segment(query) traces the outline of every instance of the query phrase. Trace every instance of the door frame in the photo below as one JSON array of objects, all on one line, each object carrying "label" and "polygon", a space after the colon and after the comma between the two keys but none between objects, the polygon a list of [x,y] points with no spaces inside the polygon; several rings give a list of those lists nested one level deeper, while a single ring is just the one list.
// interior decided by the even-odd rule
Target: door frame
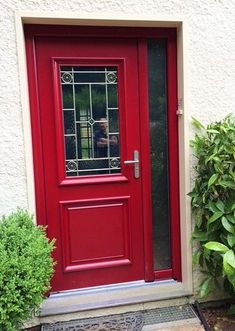
[{"label": "door frame", "polygon": [[[181,280],[180,226],[179,219],[179,199],[178,140],[177,105],[177,73],[176,28],[123,28],[90,27],[34,25],[28,25],[25,30],[26,46],[28,57],[28,75],[30,83],[29,88],[31,112],[32,138],[33,142],[37,142],[37,148],[33,149],[34,161],[36,199],[36,208],[39,219],[38,224],[46,226],[46,209],[44,197],[46,196],[46,184],[44,176],[43,152],[40,113],[40,98],[38,94],[37,79],[37,75],[34,38],[39,36],[52,37],[68,37],[105,38],[110,37],[113,39],[138,39],[138,58],[142,60],[139,63],[139,94],[140,114],[139,112],[141,126],[140,131],[141,159],[142,179],[143,225],[144,229],[143,234],[145,262],[145,281],[151,281],[154,279],[171,279]],[[146,198],[151,190],[151,176],[149,171],[150,165],[150,155],[149,136],[144,133],[149,132],[148,105],[148,72],[145,63],[147,63],[147,45],[146,38],[164,38],[167,42],[167,110],[168,134],[169,198],[169,215],[171,240],[171,256],[172,268],[164,270],[155,271],[153,276],[153,257],[152,226],[151,199]],[[59,99],[55,88],[54,93],[55,99],[55,105],[57,105]]]},{"label": "door frame", "polygon": [[[180,191],[181,249],[183,253],[181,257],[182,265],[182,283],[174,284],[161,283],[155,284],[159,290],[154,296],[151,292],[151,300],[155,299],[165,298],[168,292],[171,297],[173,287],[179,290],[178,296],[188,293],[192,293],[191,243],[190,245],[191,227],[190,202],[186,195],[190,188],[189,154],[188,137],[189,133],[188,118],[188,114],[184,111],[187,107],[186,71],[186,49],[187,23],[177,17],[166,18],[158,17],[131,15],[123,15],[120,17],[110,14],[101,15],[93,14],[71,13],[63,14],[59,13],[25,12],[17,12],[15,16],[19,72],[24,133],[25,145],[25,158],[27,182],[28,207],[31,212],[36,214],[35,201],[34,174],[33,168],[31,135],[32,131],[30,120],[28,87],[27,78],[25,50],[25,44],[23,28],[24,24],[57,24],[93,26],[126,26],[149,27],[173,27],[177,28],[177,42],[178,92],[178,108],[180,116],[178,121],[179,127],[179,173]],[[142,293],[146,292],[145,286]]]}]

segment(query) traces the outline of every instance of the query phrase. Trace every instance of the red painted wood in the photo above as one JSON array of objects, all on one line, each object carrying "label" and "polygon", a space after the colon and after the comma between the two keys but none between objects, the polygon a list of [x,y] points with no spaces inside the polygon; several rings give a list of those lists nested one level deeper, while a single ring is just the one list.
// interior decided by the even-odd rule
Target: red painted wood
[{"label": "red painted wood", "polygon": [[163,269],[161,270],[155,271],[154,273],[155,275],[155,279],[159,280],[168,279],[172,279],[173,277],[173,270],[171,269]]},{"label": "red painted wood", "polygon": [[[48,237],[57,237],[57,248],[53,255],[58,262],[52,286],[54,291],[142,279],[149,281],[168,278],[181,279],[179,214],[178,127],[176,112],[177,105],[176,42],[176,29],[83,27],[27,25],[25,29],[29,84],[32,130],[32,137],[34,148],[34,165],[38,224],[48,224]],[[133,168],[129,166],[122,166],[122,173],[110,176],[103,175],[98,177],[64,178],[64,151],[62,134],[63,130],[61,112],[61,97],[58,85],[58,70],[59,64],[115,64],[119,69],[119,92],[121,147],[121,160],[133,159],[133,150],[139,150],[141,163],[141,179],[133,179]],[[153,271],[150,176],[148,130],[148,103],[146,41],[146,37],[167,38],[168,43],[167,62],[168,91],[169,167],[171,232],[172,248],[172,269]],[[129,225],[128,230],[123,231],[124,242],[131,246],[130,255],[108,261],[90,262],[73,264],[70,258],[80,248],[73,236],[72,244],[70,236],[74,234],[68,225],[75,223],[66,213],[64,206],[69,206],[72,200],[81,203],[81,199],[102,201],[124,197],[129,196],[124,219],[128,218]],[[112,237],[113,232],[109,229],[105,236]],[[104,252],[108,247],[108,240],[103,246]],[[89,239],[85,238],[83,245]],[[117,247],[117,242],[113,248]]]},{"label": "red painted wood", "polygon": [[[116,178],[116,182],[108,181],[108,176],[101,175],[99,181],[90,177],[90,185],[76,185],[74,178],[73,184],[69,186],[69,178],[67,185],[60,185],[64,169],[64,151],[61,137],[62,133],[62,115],[60,107],[59,94],[56,90],[58,76],[57,65],[71,61],[71,54],[76,57],[77,65],[81,63],[91,64],[89,58],[95,55],[96,61],[102,65],[106,57],[106,63],[116,63],[119,69],[120,83],[119,95],[120,115],[121,149],[121,157],[122,161],[133,158],[133,150],[140,150],[140,142],[136,133],[139,129],[138,78],[138,57],[137,44],[135,40],[123,40],[99,39],[88,40],[86,39],[37,37],[31,46],[36,48],[36,60],[28,57],[29,69],[36,67],[40,104],[32,107],[32,122],[40,116],[40,129],[37,136],[41,134],[44,177],[37,178],[45,184],[46,218],[49,238],[57,238],[56,248],[54,256],[57,261],[56,271],[52,284],[53,291],[63,290],[144,279],[144,265],[143,232],[141,196],[141,179],[134,179],[132,166],[122,166],[122,174],[109,177]],[[114,211],[110,207],[95,210],[90,206],[90,213],[67,212],[67,217],[61,215],[60,201],[77,201],[81,199],[96,200],[115,199],[121,196],[131,196],[125,202],[125,206]],[[35,70],[29,70],[29,81],[36,80]],[[38,141],[33,140],[35,153],[37,154]],[[35,162],[35,172],[41,175],[40,170]],[[83,261],[89,257],[89,262],[86,266]],[[37,155],[35,161],[42,156]],[[122,181],[125,176],[127,181]],[[105,178],[103,184],[101,178]],[[76,233],[78,238],[76,242]]]},{"label": "red painted wood", "polygon": [[150,154],[150,147],[149,134],[145,134],[149,132],[149,121],[148,82],[148,77],[147,54],[147,44],[146,39],[141,39],[139,42],[139,89],[140,117],[140,121],[141,125],[139,131],[140,129],[141,145],[141,154],[140,154],[142,174],[142,181],[143,198],[142,202],[143,206],[144,239],[145,259],[145,281],[153,281],[155,278],[154,274],[153,251],[153,244],[152,237],[153,239],[152,222],[152,204],[151,199],[145,197],[151,197],[151,193]]},{"label": "red painted wood", "polygon": [[37,148],[33,150],[35,181],[35,187],[37,218],[37,223],[44,226],[47,225],[46,210],[45,192],[45,188],[43,180],[40,180],[44,177],[43,156],[41,137],[41,130],[40,132],[41,125],[41,121],[39,113],[37,110],[39,109],[39,100],[37,78],[37,72],[35,66],[35,60],[36,62],[35,53],[35,49],[33,41],[33,36],[29,35],[25,35],[25,40],[27,56],[27,67],[29,84],[28,85],[30,97],[30,108],[34,110],[31,114],[31,120],[32,138],[33,142],[37,142]]},{"label": "red painted wood", "polygon": [[[53,58],[54,74],[54,96],[55,110],[62,109],[62,97],[60,89],[58,87],[60,83],[59,74],[61,65],[72,66],[77,64],[78,62],[80,66],[116,66],[119,74],[119,86],[124,86],[124,81],[121,81],[124,76],[124,59],[117,59],[115,60],[109,57],[96,59],[87,57],[84,59],[83,57],[73,58],[67,58],[63,60],[55,58]],[[120,175],[116,175],[101,177],[96,177],[84,176],[81,178],[77,178],[69,177],[65,178],[65,162],[58,162],[59,182],[60,185],[70,185],[71,181],[71,185],[92,184],[96,183],[113,182],[127,181],[127,179],[124,175],[120,179]],[[63,127],[63,121],[60,111],[55,111],[55,125],[58,157],[60,160],[64,160],[64,150]],[[125,169],[123,173],[125,174]]]},{"label": "red painted wood", "polygon": [[[62,228],[62,237],[66,239],[63,246],[64,263],[63,264],[64,272],[73,271],[77,271],[117,266],[130,265],[132,259],[131,252],[133,251],[130,233],[130,228],[128,210],[129,201],[130,197],[117,197],[114,199],[95,199],[67,202],[60,202],[61,208],[61,219],[63,219]],[[79,249],[77,249],[77,242],[79,242]],[[94,235],[99,232],[99,236]]]},{"label": "red painted wood", "polygon": [[27,29],[27,33],[32,35],[39,36],[62,36],[69,37],[73,36],[86,37],[111,37],[112,39],[127,38],[154,38],[152,37],[161,38],[176,38],[176,28],[152,28],[144,27],[146,28],[132,27],[116,27],[94,26],[82,26],[48,25],[34,25],[28,24],[24,26],[26,31]]}]

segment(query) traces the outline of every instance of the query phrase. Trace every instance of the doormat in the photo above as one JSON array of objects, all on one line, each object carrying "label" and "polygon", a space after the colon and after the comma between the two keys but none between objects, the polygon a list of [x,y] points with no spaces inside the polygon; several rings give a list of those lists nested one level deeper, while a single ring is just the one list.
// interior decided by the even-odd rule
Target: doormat
[{"label": "doormat", "polygon": [[152,325],[194,318],[197,318],[197,316],[193,309],[190,305],[184,305],[182,306],[174,306],[172,307],[160,308],[143,311],[132,312],[107,316],[68,321],[64,322],[58,322],[51,324],[44,324],[41,330],[44,331],[138,331],[142,330],[144,325]]}]

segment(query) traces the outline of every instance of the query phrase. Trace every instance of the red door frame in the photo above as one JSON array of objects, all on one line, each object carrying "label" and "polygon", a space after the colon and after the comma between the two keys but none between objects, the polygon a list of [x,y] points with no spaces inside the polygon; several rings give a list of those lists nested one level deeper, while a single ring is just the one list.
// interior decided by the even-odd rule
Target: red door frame
[{"label": "red door frame", "polygon": [[172,28],[153,28],[111,27],[73,26],[37,25],[25,25],[25,34],[27,57],[27,65],[29,81],[30,108],[34,110],[31,114],[32,140],[38,142],[37,148],[33,148],[35,180],[36,206],[38,224],[46,225],[45,187],[46,183],[38,179],[43,177],[43,164],[39,107],[39,97],[38,93],[34,37],[39,36],[65,36],[90,37],[135,38],[139,38],[139,55],[143,61],[139,62],[139,70],[140,74],[139,79],[140,84],[139,97],[140,107],[142,110],[140,113],[141,131],[142,168],[147,170],[142,174],[143,186],[143,197],[147,196],[147,192],[151,192],[150,181],[151,176],[149,164],[150,164],[150,154],[149,137],[145,133],[149,131],[148,110],[148,82],[147,67],[143,65],[144,60],[147,64],[146,38],[163,38],[167,40],[167,78],[168,141],[169,183],[169,200],[171,241],[172,269],[153,271],[153,255],[150,250],[149,241],[152,241],[152,225],[149,221],[152,217],[150,199],[143,199],[144,231],[145,263],[145,280],[150,281],[157,279],[172,278],[181,281],[181,262],[180,239],[180,222],[179,199],[179,166],[178,143],[178,120],[176,112],[177,108],[177,58],[176,35],[176,29]]}]

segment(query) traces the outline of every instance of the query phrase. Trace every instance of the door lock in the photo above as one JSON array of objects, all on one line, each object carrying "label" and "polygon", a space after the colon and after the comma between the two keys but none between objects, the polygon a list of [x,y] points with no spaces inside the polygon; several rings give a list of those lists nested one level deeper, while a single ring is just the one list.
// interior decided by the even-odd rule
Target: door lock
[{"label": "door lock", "polygon": [[139,178],[140,176],[139,158],[139,151],[135,150],[133,154],[134,155],[134,159],[132,160],[128,160],[124,161],[124,164],[131,165],[133,164],[134,166],[134,176],[135,178]]}]

